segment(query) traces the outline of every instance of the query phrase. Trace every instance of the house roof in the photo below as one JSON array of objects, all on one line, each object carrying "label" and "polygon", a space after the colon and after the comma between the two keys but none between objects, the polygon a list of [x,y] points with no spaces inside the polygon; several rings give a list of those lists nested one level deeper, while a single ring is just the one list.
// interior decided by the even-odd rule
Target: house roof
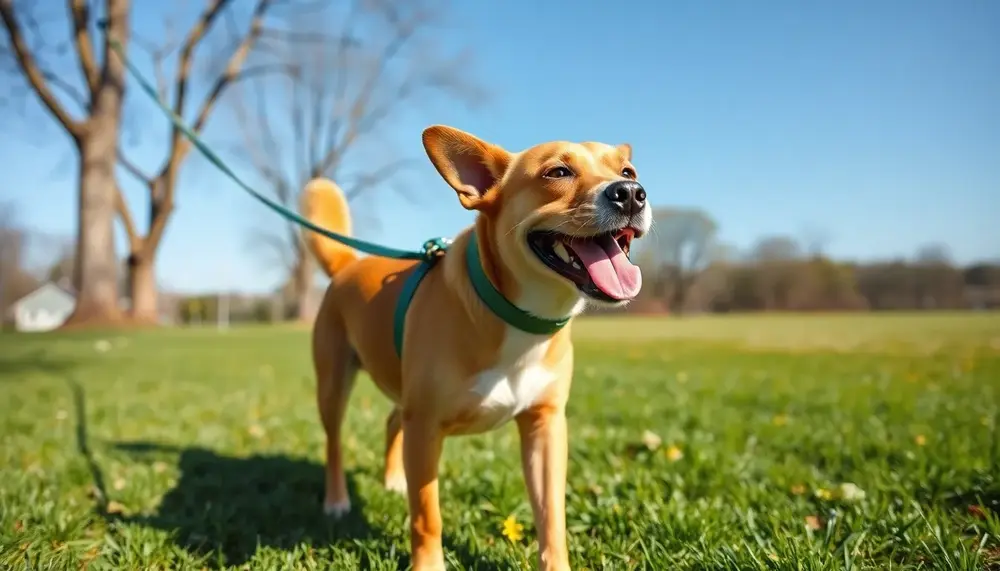
[{"label": "house roof", "polygon": [[44,306],[62,302],[62,303],[75,304],[75,296],[65,290],[54,283],[50,282],[46,282],[28,294],[22,297],[10,305],[10,310],[13,311],[22,306],[28,304],[36,304],[40,306]]}]

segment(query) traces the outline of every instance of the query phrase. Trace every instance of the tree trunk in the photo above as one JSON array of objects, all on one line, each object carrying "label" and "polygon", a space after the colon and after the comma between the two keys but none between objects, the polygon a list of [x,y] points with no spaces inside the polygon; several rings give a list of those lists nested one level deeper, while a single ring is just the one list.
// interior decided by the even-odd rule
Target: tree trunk
[{"label": "tree trunk", "polygon": [[313,280],[315,269],[312,257],[302,248],[294,270],[294,293],[297,305],[297,317],[299,321],[310,322],[315,318],[316,310],[316,305],[313,293]]},{"label": "tree trunk", "polygon": [[[76,290],[76,305],[64,327],[118,325],[123,319],[118,303],[118,264],[115,253],[113,225],[116,214],[116,191],[115,169],[125,85],[124,66],[120,58],[106,55],[101,84],[92,99],[89,119],[79,141],[80,166],[78,224],[74,286]],[[129,38],[129,0],[117,0],[108,3],[108,35],[126,46]]]},{"label": "tree trunk", "polygon": [[119,305],[118,279],[118,264],[115,253],[113,227],[115,216],[115,190],[114,167],[116,162],[117,117],[95,116],[93,129],[79,146],[80,160],[78,225],[74,279],[76,294],[76,305],[65,326],[106,326],[120,323],[122,317]]},{"label": "tree trunk", "polygon": [[158,292],[156,287],[154,258],[150,256],[143,256],[134,254],[129,257],[128,268],[128,283],[131,302],[130,319],[136,323],[147,324],[155,324],[159,322],[158,307]]}]

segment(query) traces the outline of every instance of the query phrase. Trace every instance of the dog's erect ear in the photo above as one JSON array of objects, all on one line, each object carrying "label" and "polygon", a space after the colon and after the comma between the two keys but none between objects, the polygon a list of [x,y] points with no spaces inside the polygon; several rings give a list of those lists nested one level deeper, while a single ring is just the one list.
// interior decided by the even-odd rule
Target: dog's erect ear
[{"label": "dog's erect ear", "polygon": [[622,154],[626,161],[631,161],[632,157],[632,149],[631,145],[627,143],[624,143],[617,146],[618,151]]},{"label": "dog's erect ear", "polygon": [[435,125],[424,130],[422,138],[424,147],[431,161],[444,180],[455,189],[463,207],[470,210],[481,207],[485,196],[503,176],[509,166],[511,155],[504,149],[481,140],[465,132],[447,126]]}]

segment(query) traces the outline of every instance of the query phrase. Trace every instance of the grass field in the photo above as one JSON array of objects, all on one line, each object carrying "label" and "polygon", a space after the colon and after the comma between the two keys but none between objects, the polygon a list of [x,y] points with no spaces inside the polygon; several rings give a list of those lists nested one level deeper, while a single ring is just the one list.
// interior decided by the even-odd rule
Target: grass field
[{"label": "grass field", "polygon": [[[1000,314],[912,316],[645,318],[593,318],[577,323],[577,373],[569,410],[571,441],[567,510],[574,569],[1000,569]],[[346,452],[356,512],[340,523],[320,515],[322,433],[315,410],[306,330],[251,328],[228,331],[172,330],[124,334],[0,335],[0,567],[42,569],[172,569],[233,567],[259,569],[405,569],[409,564],[405,500],[381,488],[383,421],[390,407],[367,380],[359,381],[348,416]],[[441,487],[447,556],[453,569],[534,568],[537,548],[518,461],[516,429],[510,424],[489,435],[449,439],[442,462]],[[505,519],[523,523],[524,537],[514,541],[502,534]]]}]

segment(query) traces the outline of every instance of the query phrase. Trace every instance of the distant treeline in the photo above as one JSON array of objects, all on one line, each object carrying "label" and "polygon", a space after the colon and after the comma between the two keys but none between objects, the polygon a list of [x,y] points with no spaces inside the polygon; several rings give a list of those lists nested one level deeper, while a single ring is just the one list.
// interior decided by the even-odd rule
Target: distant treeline
[{"label": "distant treeline", "polygon": [[802,259],[784,259],[711,263],[701,270],[686,272],[674,265],[664,264],[644,269],[645,285],[640,299],[630,306],[629,311],[644,312],[822,311],[983,309],[1000,309],[1000,265],[986,264],[958,267],[939,261],[913,262],[901,261],[863,264],[838,262],[823,256],[812,256]]}]

